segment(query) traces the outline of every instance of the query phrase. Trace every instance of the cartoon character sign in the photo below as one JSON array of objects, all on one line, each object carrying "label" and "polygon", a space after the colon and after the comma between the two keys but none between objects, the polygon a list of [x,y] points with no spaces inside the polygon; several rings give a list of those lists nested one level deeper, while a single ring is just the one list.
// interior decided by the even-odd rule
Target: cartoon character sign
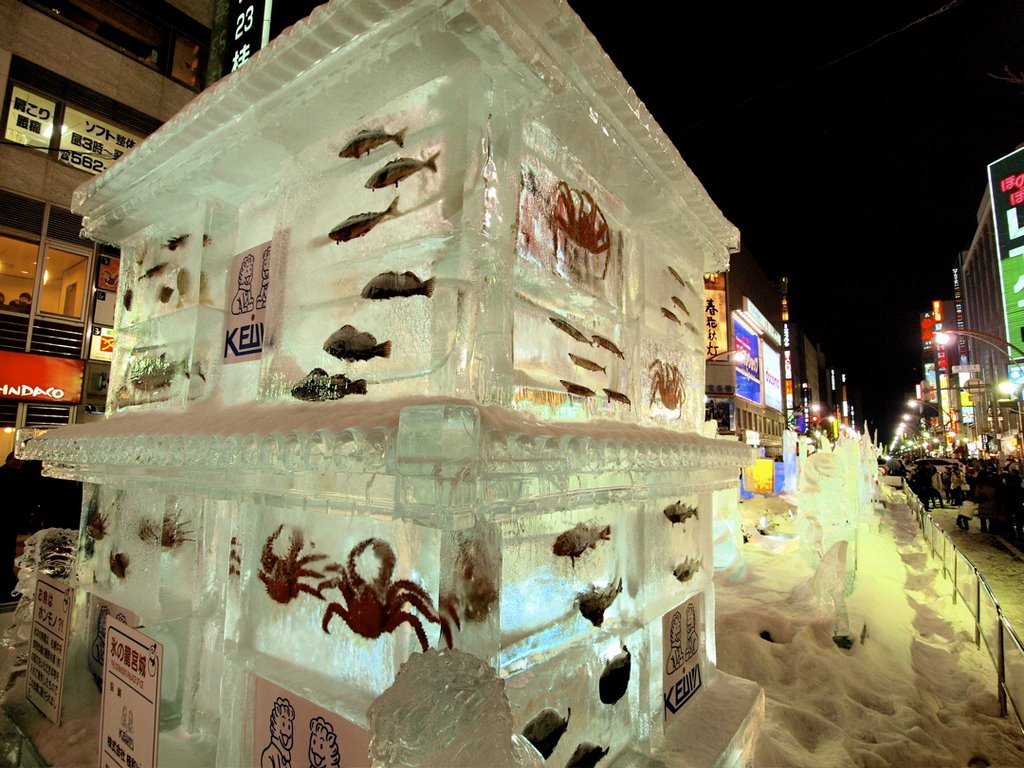
[{"label": "cartoon character sign", "polygon": [[341,759],[336,734],[332,725],[322,717],[318,716],[310,720],[310,734],[308,755],[311,768],[341,768]]},{"label": "cartoon character sign", "polygon": [[253,254],[248,254],[242,261],[237,278],[237,290],[232,300],[231,311],[232,315],[240,315],[253,310],[254,302],[251,290],[254,266],[254,258]]},{"label": "cartoon character sign", "polygon": [[260,768],[291,768],[291,749],[293,745],[295,710],[287,698],[279,697],[275,701],[270,718],[270,741],[261,753],[260,760]]},{"label": "cartoon character sign", "polygon": [[267,305],[267,292],[269,287],[270,277],[270,247],[269,245],[264,248],[262,256],[261,281],[260,288],[255,300],[255,307],[258,309],[265,309]]}]

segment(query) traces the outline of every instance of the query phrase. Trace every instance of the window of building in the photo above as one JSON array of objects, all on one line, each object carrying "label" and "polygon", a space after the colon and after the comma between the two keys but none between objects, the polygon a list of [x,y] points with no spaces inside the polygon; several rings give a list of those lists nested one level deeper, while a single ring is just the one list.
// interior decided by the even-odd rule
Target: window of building
[{"label": "window of building", "polygon": [[7,236],[0,236],[0,310],[12,312],[29,313],[32,304],[39,248],[38,243]]},{"label": "window of building", "polygon": [[22,0],[28,5],[144,64],[196,91],[200,91],[205,85],[205,74],[208,43],[210,34],[208,29],[169,4],[160,0],[137,2],[130,0]]},{"label": "window of building", "polygon": [[38,307],[39,311],[77,319],[81,317],[87,286],[88,256],[51,246],[45,248],[44,266]]}]

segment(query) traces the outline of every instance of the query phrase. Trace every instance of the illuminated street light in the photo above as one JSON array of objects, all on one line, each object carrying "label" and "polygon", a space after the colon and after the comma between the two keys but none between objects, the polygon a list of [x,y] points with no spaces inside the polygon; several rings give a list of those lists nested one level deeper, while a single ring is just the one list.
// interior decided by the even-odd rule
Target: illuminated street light
[{"label": "illuminated street light", "polygon": [[998,388],[1002,393],[1013,396],[1017,405],[1016,409],[1016,413],[1018,417],[1018,424],[1017,447],[1018,461],[1024,463],[1024,424],[1022,424],[1022,406],[1024,406],[1024,385],[1020,385],[1007,381],[999,383]]}]

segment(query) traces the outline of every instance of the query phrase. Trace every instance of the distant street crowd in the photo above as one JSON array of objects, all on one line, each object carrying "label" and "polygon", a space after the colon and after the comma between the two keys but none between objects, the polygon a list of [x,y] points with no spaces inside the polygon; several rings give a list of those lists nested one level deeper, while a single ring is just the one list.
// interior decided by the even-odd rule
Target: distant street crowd
[{"label": "distant street crowd", "polygon": [[[1013,461],[1002,464],[995,460],[968,459],[963,463],[955,462],[947,464],[920,461],[906,468],[901,465],[889,468],[890,474],[905,474],[908,485],[926,508],[953,507],[960,509],[956,522],[959,527],[969,530],[971,517],[977,517],[982,532],[999,534],[1011,539],[1024,539],[1024,486],[1019,462]],[[965,501],[974,502],[965,506]]]}]

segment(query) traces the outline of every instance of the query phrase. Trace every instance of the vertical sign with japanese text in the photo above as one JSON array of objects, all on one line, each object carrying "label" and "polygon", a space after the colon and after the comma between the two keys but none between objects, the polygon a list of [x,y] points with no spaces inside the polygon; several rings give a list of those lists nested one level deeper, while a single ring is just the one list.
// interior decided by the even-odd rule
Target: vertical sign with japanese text
[{"label": "vertical sign with japanese text", "polygon": [[704,275],[705,317],[705,356],[709,358],[728,350],[728,332],[726,306],[725,275],[722,273]]},{"label": "vertical sign with japanese text", "polygon": [[227,296],[231,297],[225,323],[224,364],[250,360],[257,360],[261,357],[264,334],[264,325],[271,275],[271,242],[266,242],[235,256],[227,276]]},{"label": "vertical sign with japanese text", "polygon": [[11,90],[11,98],[6,120],[5,141],[44,150],[48,150],[53,132],[56,108],[55,102],[28,91],[13,84]]},{"label": "vertical sign with japanese text", "polygon": [[40,574],[37,579],[31,633],[31,643],[26,672],[26,698],[52,722],[59,724],[62,704],[64,675],[65,671],[73,590],[65,584]]},{"label": "vertical sign with japanese text", "polygon": [[990,198],[992,202],[993,221],[1004,302],[1004,316],[1007,340],[1018,345],[1024,340],[1024,147],[988,165]]},{"label": "vertical sign with japanese text", "polygon": [[237,70],[268,42],[270,17],[272,6],[272,0],[232,0],[223,62],[225,71],[232,72]]},{"label": "vertical sign with japanese text", "polygon": [[157,768],[160,698],[163,646],[138,630],[116,622],[107,622],[105,637],[100,730],[100,768]]},{"label": "vertical sign with japanese text", "polygon": [[702,593],[698,593],[683,604],[665,614],[662,620],[662,640],[664,667],[662,671],[663,721],[666,727],[701,689],[703,684],[701,662],[703,641],[705,633]]}]

